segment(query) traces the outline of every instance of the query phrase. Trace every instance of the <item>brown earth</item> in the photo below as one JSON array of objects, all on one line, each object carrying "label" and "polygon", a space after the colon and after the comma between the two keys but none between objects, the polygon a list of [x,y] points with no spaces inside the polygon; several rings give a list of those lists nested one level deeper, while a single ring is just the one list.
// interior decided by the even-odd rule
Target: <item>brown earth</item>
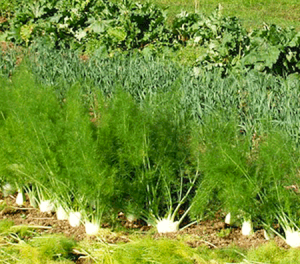
[{"label": "brown earth", "polygon": [[[210,248],[222,248],[234,245],[243,248],[254,248],[268,242],[264,237],[263,230],[256,230],[254,234],[250,236],[242,236],[240,227],[234,227],[226,225],[222,216],[218,213],[214,220],[206,220],[175,233],[163,234],[154,234],[154,239],[159,239],[165,237],[172,239],[176,239],[179,237],[186,237],[185,242],[192,247],[197,247],[201,245],[206,245]],[[0,212],[0,220],[6,219],[14,221],[14,225],[24,225],[32,227],[36,232],[44,234],[59,233],[79,241],[87,238],[84,226],[76,227],[71,227],[67,221],[57,220],[55,213],[42,213],[37,209],[32,207],[27,200],[22,207],[16,205],[15,200],[15,196],[9,196],[5,198],[0,194],[1,205],[5,204]],[[149,228],[142,222],[132,222],[126,221],[122,215],[119,215],[120,223],[129,231],[117,232],[119,233],[109,232],[105,232],[103,238],[107,243],[129,242],[128,236],[130,229],[136,229],[144,235]],[[286,248],[290,247],[281,239],[275,236],[274,241],[281,247]],[[102,228],[109,228],[109,225],[103,223]],[[97,239],[96,237],[88,237],[92,240]]]},{"label": "brown earth", "polygon": [[[229,246],[237,246],[246,249],[255,248],[263,244],[268,243],[264,236],[264,230],[262,229],[256,230],[252,236],[246,236],[242,235],[240,227],[231,226],[224,224],[224,218],[217,214],[215,220],[207,220],[194,225],[184,230],[180,231],[176,233],[168,234],[164,235],[164,236],[175,240],[178,235],[184,235],[188,236],[187,244],[193,247],[197,247],[205,245],[212,249],[217,248],[225,248]],[[283,248],[289,248],[289,246],[280,238],[276,236],[274,239],[277,245]],[[157,234],[156,237],[160,236],[162,235]]]}]

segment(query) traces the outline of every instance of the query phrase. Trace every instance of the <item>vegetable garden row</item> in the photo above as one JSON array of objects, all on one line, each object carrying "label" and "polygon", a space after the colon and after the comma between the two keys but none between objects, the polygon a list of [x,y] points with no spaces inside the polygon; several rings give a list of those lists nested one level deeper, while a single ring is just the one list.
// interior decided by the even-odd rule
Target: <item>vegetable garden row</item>
[{"label": "vegetable garden row", "polygon": [[300,35],[294,28],[281,28],[275,25],[265,25],[261,28],[248,33],[236,17],[223,17],[221,5],[210,15],[183,12],[177,15],[171,24],[166,23],[167,19],[164,11],[151,3],[139,3],[129,0],[116,1],[102,0],[40,0],[34,1],[14,0],[14,4],[4,4],[2,11],[0,5],[0,14],[3,18],[0,24],[0,41],[12,42],[27,47],[40,41],[54,49],[66,48],[93,56],[111,57],[119,53],[137,51],[146,56],[161,56],[174,59],[184,48],[191,49],[193,54],[189,62],[199,70],[206,69],[221,68],[224,75],[233,70],[237,73],[246,72],[254,68],[259,71],[281,75],[299,73]]},{"label": "vegetable garden row", "polygon": [[[229,223],[242,226],[244,235],[253,233],[253,228],[264,227],[268,233],[279,232],[291,246],[299,247],[298,212],[299,151],[298,80],[294,78],[284,78],[261,74],[254,71],[242,77],[230,75],[224,79],[219,71],[194,76],[194,71],[160,59],[148,60],[140,56],[119,56],[112,59],[93,59],[83,62],[67,50],[55,52],[43,57],[44,49],[27,57],[10,78],[2,78],[0,94],[0,125],[1,143],[0,172],[3,190],[6,195],[12,188],[19,192],[17,202],[21,204],[24,191],[28,194],[33,205],[39,206],[41,211],[56,210],[59,218],[68,217],[71,225],[86,224],[87,232],[96,233],[101,223],[113,223],[121,211],[129,219],[142,219],[162,232],[175,231],[185,223],[191,224],[214,212],[221,210]],[[283,232],[274,229],[274,225],[279,223]]]},{"label": "vegetable garden row", "polygon": [[[171,26],[166,26],[163,11],[151,4],[140,4],[124,0],[120,4],[104,0],[85,1],[40,0],[15,7],[5,14],[12,17],[0,25],[1,38],[27,47],[20,56],[18,49],[1,50],[0,63],[0,179],[4,196],[18,191],[16,202],[22,206],[25,192],[30,198],[31,205],[39,207],[41,211],[56,211],[58,219],[68,219],[73,227],[85,223],[87,233],[96,235],[102,223],[114,223],[121,212],[130,220],[141,219],[162,233],[175,231],[221,211],[227,223],[242,226],[243,235],[250,235],[255,228],[265,228],[267,238],[274,233],[281,236],[293,247],[300,247],[299,216],[299,179],[300,175],[299,128],[299,68],[300,34],[293,29],[282,29],[273,25],[248,33],[241,26],[236,18],[223,17],[219,8],[209,18],[199,14],[180,13]],[[180,65],[174,55],[189,48],[195,49],[197,57],[190,67]]]}]

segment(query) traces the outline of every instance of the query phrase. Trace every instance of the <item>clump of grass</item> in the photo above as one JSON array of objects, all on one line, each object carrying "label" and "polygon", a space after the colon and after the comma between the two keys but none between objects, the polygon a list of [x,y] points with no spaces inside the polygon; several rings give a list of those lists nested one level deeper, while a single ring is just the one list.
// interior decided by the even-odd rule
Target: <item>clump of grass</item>
[{"label": "clump of grass", "polygon": [[270,242],[256,249],[249,250],[247,254],[247,259],[248,261],[259,262],[279,264],[283,264],[298,263],[300,259],[300,254],[299,249],[284,249],[279,247],[274,243],[276,242]]},{"label": "clump of grass", "polygon": [[16,225],[11,227],[10,230],[11,233],[16,234],[16,238],[18,238],[18,240],[27,240],[31,238],[35,235],[34,231],[32,231],[32,229],[25,225],[19,225],[21,226]]},{"label": "clump of grass", "polygon": [[125,244],[119,243],[114,245],[110,245],[105,243],[98,243],[91,245],[83,241],[78,246],[78,250],[85,253],[87,259],[91,259],[97,263],[146,263],[178,263],[176,264],[185,263],[185,264],[192,263],[206,263],[210,262],[223,263],[230,263],[241,262],[245,257],[248,251],[233,246],[222,249],[210,249],[205,245],[195,248],[189,247],[184,241],[179,238],[176,240],[172,240],[164,238],[158,239],[154,239],[149,236],[142,238],[138,236],[134,237],[130,236],[131,241]]},{"label": "clump of grass", "polygon": [[74,240],[67,238],[62,235],[55,234],[43,236],[38,235],[25,226],[14,226],[14,221],[4,220],[0,220],[0,238],[1,244],[0,255],[2,263],[41,263],[39,264],[48,263],[74,263],[75,257],[72,252],[76,244]]},{"label": "clump of grass", "polygon": [[119,244],[115,246],[110,246],[109,248],[104,244],[99,244],[97,250],[95,251],[91,248],[87,249],[93,259],[100,263],[112,263],[116,262],[121,263],[148,263],[152,262],[159,263],[177,263],[175,264],[184,263],[195,263],[197,257],[194,250],[190,248],[185,244],[181,242],[168,240],[166,239],[154,240],[150,238],[144,238],[125,244]]},{"label": "clump of grass", "polygon": [[38,249],[40,255],[44,258],[56,260],[58,259],[62,260],[64,259],[71,258],[72,256],[72,251],[75,245],[76,245],[75,241],[65,237],[61,235],[50,235],[46,236],[36,237],[31,240],[29,244],[30,246]]},{"label": "clump of grass", "polygon": [[242,249],[235,246],[230,246],[226,248],[214,249],[210,249],[205,246],[200,246],[202,247],[197,248],[197,254],[201,260],[199,263],[206,263],[210,262],[223,263],[236,263],[242,262],[247,251]]},{"label": "clump of grass", "polygon": [[14,224],[14,222],[13,221],[4,219],[5,220],[1,220],[0,223],[0,233],[1,235],[6,234],[8,233],[10,229]]}]

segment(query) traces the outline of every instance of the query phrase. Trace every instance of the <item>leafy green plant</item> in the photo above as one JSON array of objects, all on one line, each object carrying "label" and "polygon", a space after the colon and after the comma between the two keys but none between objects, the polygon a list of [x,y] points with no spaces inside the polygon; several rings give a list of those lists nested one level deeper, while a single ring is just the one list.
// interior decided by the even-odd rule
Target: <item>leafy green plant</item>
[{"label": "leafy green plant", "polygon": [[64,46],[73,48],[86,50],[93,52],[104,47],[107,51],[140,48],[153,42],[163,42],[168,43],[170,37],[167,29],[164,23],[166,19],[164,14],[161,9],[149,3],[143,4],[136,3],[126,0],[116,4],[106,0],[88,0],[66,1],[57,0],[49,1],[40,0],[36,1],[25,2],[20,6],[15,8],[14,15],[10,20],[10,29],[7,34],[7,39],[22,44],[30,45],[35,39],[41,37],[49,44],[54,43],[54,46]]},{"label": "leafy green plant", "polygon": [[227,237],[230,235],[231,231],[231,229],[227,228],[228,229],[223,229],[217,233],[217,236],[222,238]]},{"label": "leafy green plant", "polygon": [[204,67],[210,70],[215,67],[219,67],[226,71],[235,66],[243,55],[245,47],[246,47],[249,41],[245,30],[241,25],[237,18],[233,17],[223,17],[221,11],[221,7],[220,7],[208,17],[197,13],[193,14],[189,14],[185,12],[181,13],[173,23],[173,30],[178,34],[179,40],[193,46],[201,46],[200,56],[198,57],[195,65],[198,67]]},{"label": "leafy green plant", "polygon": [[222,9],[221,5],[210,15],[204,15],[198,12],[194,13],[180,12],[172,22],[171,26],[166,25],[166,16],[163,10],[155,5],[148,3],[138,3],[127,0],[112,2],[105,0],[82,0],[70,1],[54,0],[50,1],[41,0],[25,2],[14,6],[10,19],[0,24],[3,30],[2,39],[27,46],[31,45],[40,41],[52,48],[67,48],[88,54],[106,57],[111,57],[117,54],[136,50],[140,51],[145,57],[160,56],[175,58],[178,51],[184,52],[188,46],[197,48],[197,58],[191,58],[196,70],[220,68],[223,72],[223,76],[227,75],[232,71],[239,74],[244,74],[251,69],[271,74],[283,76],[294,73],[299,73],[299,35],[294,28],[282,29],[275,25],[265,25],[263,29],[257,29],[248,33],[237,18],[222,15]]},{"label": "leafy green plant", "polygon": [[[1,87],[0,124],[1,141],[0,162],[1,183],[8,182],[39,196],[37,201],[51,200],[68,211],[80,210],[86,220],[99,222],[103,219],[114,222],[118,211],[151,221],[165,218],[177,224],[185,217],[199,218],[220,208],[235,215],[242,214],[258,222],[272,223],[276,217],[275,204],[279,202],[292,220],[298,215],[289,215],[293,208],[292,203],[297,204],[297,197],[283,187],[294,185],[298,160],[290,158],[288,153],[296,153],[299,133],[297,126],[299,119],[297,112],[288,110],[286,106],[297,109],[299,105],[297,98],[299,81],[295,78],[284,79],[251,71],[245,76],[230,74],[224,79],[220,71],[201,73],[195,78],[190,70],[161,59],[150,59],[136,54],[116,56],[110,59],[93,58],[83,63],[75,52],[65,49],[50,53],[48,48],[32,46],[32,52],[13,75],[10,82],[3,79]],[[282,160],[277,166],[273,165],[280,156]],[[278,133],[277,140],[273,130],[275,126]],[[294,146],[286,139],[295,140]],[[179,207],[183,210],[183,214],[179,215]],[[277,148],[286,144],[287,148]]]},{"label": "leafy green plant", "polygon": [[246,67],[253,68],[259,71],[271,72],[275,74],[282,75],[290,74],[295,72],[299,73],[300,66],[298,62],[299,56],[300,34],[293,28],[289,28],[283,29],[275,25],[265,25],[263,29],[257,29],[250,33],[249,37],[250,43],[245,52],[245,56],[242,61],[242,62]]},{"label": "leafy green plant", "polygon": [[221,209],[231,213],[240,218],[248,220],[250,217],[254,222],[264,224],[269,227],[277,221],[278,210],[285,212],[294,222],[298,217],[298,210],[294,207],[298,202],[296,179],[298,167],[299,158],[296,152],[296,146],[286,133],[281,130],[270,129],[267,133],[259,136],[255,135],[251,138],[247,133],[242,133],[238,130],[238,126],[234,121],[226,120],[222,114],[221,120],[216,117],[205,119],[201,133],[203,139],[202,143],[199,147],[201,150],[201,164],[200,168],[204,176],[200,187],[198,187],[197,194],[194,199],[194,205],[191,211],[192,216],[197,217],[201,217],[212,205],[217,203]]},{"label": "leafy green plant", "polygon": [[[49,176],[52,173],[50,167],[53,161],[53,152],[56,144],[54,135],[55,125],[59,111],[59,105],[55,95],[52,91],[48,94],[49,90],[37,86],[24,67],[20,67],[18,74],[14,75],[13,84],[8,84],[4,87],[2,92],[10,88],[10,92],[7,98],[9,106],[6,110],[6,114],[1,132],[3,139],[1,146],[1,152],[4,156],[1,165],[1,172],[8,182],[12,184],[16,184],[19,189],[25,185],[29,185],[34,182],[38,182],[42,184],[41,178],[44,178],[45,182],[49,181]],[[36,179],[34,175],[40,175]]]},{"label": "leafy green plant", "polygon": [[194,199],[194,206],[192,209],[192,215],[199,214],[200,217],[212,204],[218,204],[226,212],[230,212],[234,214],[244,213],[252,215],[255,211],[256,206],[253,204],[256,194],[253,193],[255,185],[251,180],[248,174],[246,167],[247,154],[249,150],[249,143],[246,136],[239,135],[234,119],[229,120],[222,115],[213,115],[210,117],[205,118],[199,132],[201,140],[198,144],[201,151],[198,153],[200,162],[200,169],[203,173],[203,183],[198,188],[197,194]]}]

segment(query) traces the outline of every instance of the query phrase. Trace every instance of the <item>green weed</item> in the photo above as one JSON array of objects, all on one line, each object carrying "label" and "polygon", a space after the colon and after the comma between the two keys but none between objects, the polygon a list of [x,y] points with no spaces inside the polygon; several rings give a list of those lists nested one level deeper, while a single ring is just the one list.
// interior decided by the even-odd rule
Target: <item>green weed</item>
[{"label": "green weed", "polygon": [[10,229],[14,224],[14,222],[10,220],[1,220],[0,223],[0,233],[1,235],[6,234],[10,231]]},{"label": "green weed", "polygon": [[229,236],[230,232],[231,234],[231,229],[227,228],[228,229],[223,229],[217,233],[217,236],[222,238],[225,237]]},{"label": "green weed", "polygon": [[[29,244],[31,248],[35,248],[38,249],[40,255],[44,258],[46,258],[56,260],[62,260],[71,257],[72,250],[75,245],[74,241],[65,237],[61,235],[49,235],[51,236],[46,236],[36,237],[31,240]],[[26,251],[25,247],[22,252]]]},{"label": "green weed", "polygon": [[296,263],[298,262],[300,258],[300,254],[299,249],[290,249],[288,250],[280,248],[273,242],[272,242],[257,248],[259,249],[250,250],[247,255],[247,259],[250,261],[262,262],[278,264],[289,264]]}]

